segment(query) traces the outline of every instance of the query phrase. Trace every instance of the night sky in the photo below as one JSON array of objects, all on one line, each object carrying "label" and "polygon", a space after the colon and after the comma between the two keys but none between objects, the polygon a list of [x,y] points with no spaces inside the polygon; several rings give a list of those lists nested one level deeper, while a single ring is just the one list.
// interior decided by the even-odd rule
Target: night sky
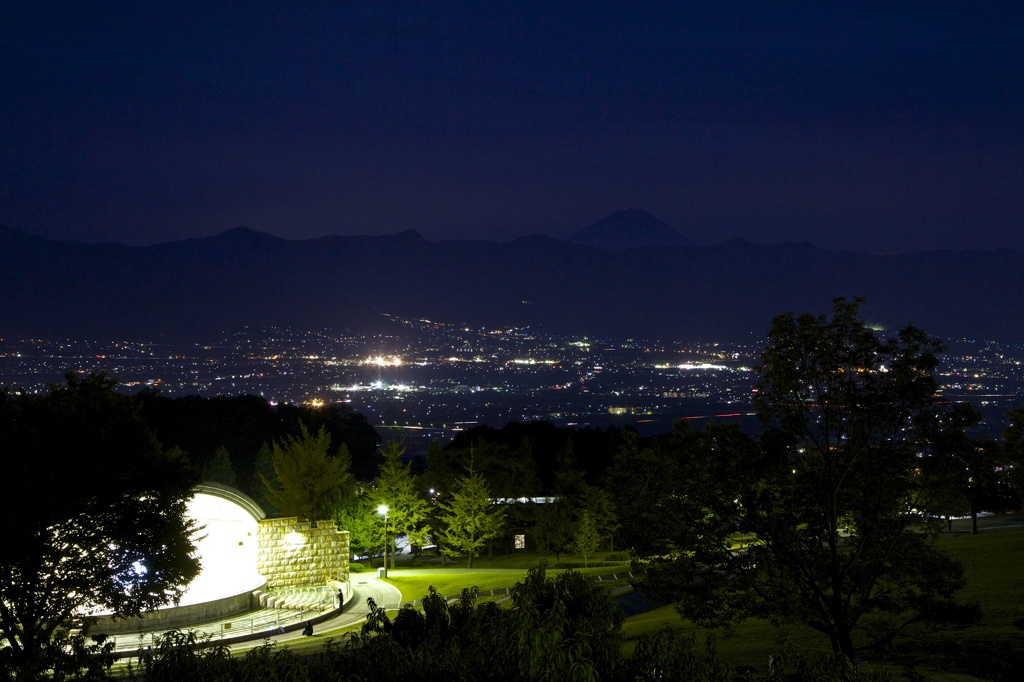
[{"label": "night sky", "polygon": [[418,230],[429,239],[510,239],[534,232],[564,237],[617,209],[643,208],[701,244],[739,238],[760,242],[808,241],[830,248],[886,253],[945,248],[1024,250],[1024,2],[900,2],[578,2],[135,2],[4,2],[0,8],[0,224],[55,238],[144,244],[210,235],[241,225],[289,238]]}]

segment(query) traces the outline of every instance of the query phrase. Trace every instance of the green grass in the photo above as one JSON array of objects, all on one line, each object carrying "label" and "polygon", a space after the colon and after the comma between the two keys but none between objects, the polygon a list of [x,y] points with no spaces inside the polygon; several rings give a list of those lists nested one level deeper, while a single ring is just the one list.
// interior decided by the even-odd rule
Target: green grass
[{"label": "green grass", "polygon": [[[977,602],[981,608],[982,622],[966,629],[933,631],[921,628],[908,632],[891,656],[875,665],[888,665],[898,672],[903,665],[913,665],[930,681],[1004,677],[1024,662],[1024,549],[1024,530],[986,531],[977,536],[964,535],[939,538],[937,542],[938,549],[963,563],[967,585],[958,596],[962,602]],[[829,651],[828,639],[804,626],[790,626],[783,630],[762,621],[749,620],[739,624],[728,633],[721,630],[709,631],[682,619],[672,607],[666,606],[627,619],[623,627],[623,655],[631,655],[638,637],[667,626],[693,633],[699,643],[712,633],[723,657],[734,664],[752,664],[762,668],[768,657],[780,650],[780,640],[784,638],[797,649],[808,652]],[[951,669],[969,670],[975,677],[964,675]]]},{"label": "green grass", "polygon": [[[937,539],[938,548],[964,565],[967,584],[959,596],[962,601],[980,604],[982,622],[967,629],[944,631],[911,630],[890,657],[873,662],[867,669],[888,664],[897,674],[903,665],[913,665],[931,682],[1007,677],[1010,667],[1024,662],[1024,572],[1024,530],[987,531],[977,536],[963,535]],[[796,649],[806,652],[829,651],[829,642],[824,636],[802,625],[778,629],[763,621],[748,620],[727,631],[709,631],[682,620],[673,607],[665,606],[627,619],[623,627],[623,655],[631,655],[638,638],[668,625],[693,634],[701,646],[710,633],[723,657],[735,665],[752,664],[763,670],[769,656],[784,650],[783,640]],[[456,596],[463,587],[476,586],[481,591],[512,586],[524,578],[528,569],[538,566],[543,558],[530,552],[475,559],[473,570],[463,560],[442,568],[440,563],[424,560],[408,563],[407,567],[440,569],[428,575],[405,574],[405,565],[389,572],[389,581],[401,590],[405,600],[421,599],[433,585],[441,595]],[[628,570],[628,564],[578,569],[592,576]],[[555,568],[554,557],[548,557],[548,572],[551,576],[566,569]],[[581,561],[580,557],[562,555],[562,563]],[[601,562],[607,553],[598,553],[590,562]],[[963,674],[964,669],[973,672],[975,677]]]},{"label": "green grass", "polygon": [[[904,680],[903,666],[914,666],[927,682],[971,682],[987,678],[1014,679],[1013,668],[1024,663],[1024,570],[1024,531],[1009,530],[940,538],[937,547],[963,563],[968,584],[959,597],[966,602],[978,602],[982,613],[982,622],[968,629],[951,631],[912,631],[892,655],[882,658],[870,653],[871,662],[861,668],[866,673],[886,666]],[[794,625],[782,630],[762,621],[748,620],[727,631],[709,631],[682,620],[673,607],[665,606],[627,619],[623,626],[623,655],[631,655],[639,636],[669,626],[693,634],[700,648],[710,633],[722,657],[735,665],[752,664],[764,671],[769,656],[786,650],[786,646],[808,653],[830,651],[827,639],[809,628]],[[403,564],[390,571],[388,581],[400,589],[405,600],[421,599],[432,585],[444,596],[455,596],[466,586],[475,586],[481,591],[512,586],[543,561],[539,555],[519,553],[475,560],[473,570],[463,561],[444,567],[427,559]],[[302,653],[311,653],[326,640],[341,637],[343,630],[317,632],[317,636],[298,645]],[[621,564],[611,567],[593,567],[579,572],[595,575],[626,571],[629,565]],[[563,556],[563,563],[579,561],[579,557]],[[429,573],[417,575],[415,568],[435,569]],[[550,576],[566,569],[548,568]],[[602,562],[603,554],[592,559]],[[549,566],[556,563],[549,557]]]},{"label": "green grass", "polygon": [[962,600],[978,602],[982,606],[983,622],[976,628],[976,632],[1024,634],[1014,623],[1024,618],[1024,531],[1014,530],[984,532],[978,536],[966,535],[942,538],[938,542],[938,547],[949,556],[960,561],[964,566],[967,584],[960,594]]},{"label": "green grass", "polygon": [[[589,568],[575,568],[576,563],[582,566],[582,557],[562,553],[560,563],[553,555],[546,558],[535,552],[516,552],[505,555],[477,557],[471,570],[466,559],[449,560],[444,565],[436,555],[426,553],[415,559],[400,560],[395,569],[389,569],[388,581],[402,592],[403,600],[409,601],[422,599],[427,593],[430,586],[435,587],[439,594],[450,597],[459,595],[464,587],[476,586],[481,592],[493,589],[511,587],[524,579],[529,569],[538,567],[546,562],[548,575],[555,575],[573,566],[572,570],[595,576],[629,571],[629,562],[605,562],[610,552],[599,552],[589,558]],[[414,575],[409,569],[429,569],[431,573],[424,575]],[[379,560],[371,566],[367,566],[366,572],[376,573]]]},{"label": "green grass", "polygon": [[[563,564],[584,565],[582,556],[563,553],[556,559],[555,555],[550,555],[546,558],[535,552],[516,551],[512,553],[478,557],[474,559],[474,569],[489,569],[493,568],[510,569],[527,569],[536,567],[546,561],[549,568],[556,568]],[[448,559],[446,564],[442,564],[440,558],[433,553],[425,554],[415,559],[400,560],[399,567],[420,568],[442,568],[463,569],[468,568],[468,560],[464,558],[454,560]],[[589,565],[607,564],[605,572],[628,570],[629,560],[607,562],[608,555],[623,557],[623,552],[600,551],[591,556],[588,561]],[[380,562],[378,558],[371,568],[365,570],[375,571]]]},{"label": "green grass", "polygon": [[963,630],[917,633],[921,638],[919,646],[906,646],[906,656],[938,663],[939,667],[967,669],[980,677],[1015,679],[1024,666],[1024,573],[1020,570],[1024,562],[1024,531],[1018,530],[984,531],[978,536],[964,535],[942,538],[937,542],[940,549],[963,564],[967,584],[959,596],[963,602],[976,602],[981,608],[981,622]]},{"label": "green grass", "polygon": [[[529,569],[503,566],[494,566],[483,568],[474,565],[474,569],[462,568],[433,569],[430,573],[420,574],[414,571],[403,571],[402,567],[389,571],[388,582],[400,590],[404,601],[421,600],[428,592],[428,588],[433,586],[440,595],[448,597],[458,596],[465,587],[476,587],[481,592],[502,588],[509,588],[524,580]],[[618,565],[611,567],[591,567],[584,569],[568,569],[550,568],[546,569],[547,575],[552,576],[571,570],[595,577],[627,570],[627,565]]]},{"label": "green grass", "polygon": [[481,591],[514,586],[525,577],[527,571],[517,572],[497,572],[490,570],[463,569],[442,574],[438,573],[426,575],[403,575],[400,570],[391,571],[387,580],[402,592],[403,601],[421,600],[428,592],[428,587],[433,586],[441,596],[458,596],[463,588],[475,586]]},{"label": "green grass", "polygon": [[763,667],[769,656],[779,653],[785,648],[781,642],[784,638],[792,647],[804,651],[820,651],[829,649],[829,641],[820,634],[804,626],[795,626],[782,629],[776,628],[764,621],[750,619],[737,625],[729,631],[723,629],[707,630],[682,619],[673,606],[663,606],[648,612],[629,617],[622,627],[623,637],[622,653],[625,657],[631,655],[640,636],[652,633],[664,627],[671,627],[693,635],[701,647],[709,635],[715,639],[717,648],[724,658],[736,665],[751,664]]}]

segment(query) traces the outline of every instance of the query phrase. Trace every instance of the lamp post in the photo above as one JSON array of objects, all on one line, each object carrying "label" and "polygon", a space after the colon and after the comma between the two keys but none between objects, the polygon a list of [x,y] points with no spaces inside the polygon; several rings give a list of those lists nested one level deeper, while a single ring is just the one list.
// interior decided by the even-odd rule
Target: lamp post
[{"label": "lamp post", "polygon": [[383,568],[382,577],[386,579],[387,577],[387,567],[388,533],[388,509],[387,505],[381,504],[377,510],[384,518],[384,540],[383,563]]}]

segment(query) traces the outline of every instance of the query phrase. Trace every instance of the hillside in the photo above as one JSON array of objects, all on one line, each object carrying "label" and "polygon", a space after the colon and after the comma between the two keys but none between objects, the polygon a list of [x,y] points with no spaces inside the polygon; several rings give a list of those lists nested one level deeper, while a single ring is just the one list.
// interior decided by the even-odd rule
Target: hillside
[{"label": "hillside", "polygon": [[865,319],[890,327],[914,323],[937,335],[1015,340],[1024,338],[1024,255],[1017,252],[921,252],[892,256],[830,251],[806,244],[759,245],[737,240],[710,246],[651,246],[614,251],[541,236],[524,237],[508,243],[477,241],[432,242],[413,232],[384,236],[335,236],[309,240],[286,240],[240,228],[213,237],[138,247],[55,241],[0,227],[0,334],[18,336],[193,339],[247,325],[288,325],[306,328],[373,329],[383,313],[486,325],[539,325],[548,331],[616,337],[741,340],[762,336],[772,316],[782,310],[827,311],[833,296],[866,296]]}]

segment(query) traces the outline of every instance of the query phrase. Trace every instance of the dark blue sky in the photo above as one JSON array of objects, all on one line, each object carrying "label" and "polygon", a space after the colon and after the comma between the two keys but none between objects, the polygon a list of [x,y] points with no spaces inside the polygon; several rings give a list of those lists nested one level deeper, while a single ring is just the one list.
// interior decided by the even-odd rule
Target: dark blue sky
[{"label": "dark blue sky", "polygon": [[291,238],[420,230],[427,238],[507,239],[534,232],[563,236],[621,208],[644,208],[701,244],[739,237],[759,242],[808,241],[828,247],[887,253],[919,249],[1024,247],[1024,3],[677,2],[421,2],[7,2],[0,9],[0,224],[52,237],[142,244],[213,234],[240,225]]}]

